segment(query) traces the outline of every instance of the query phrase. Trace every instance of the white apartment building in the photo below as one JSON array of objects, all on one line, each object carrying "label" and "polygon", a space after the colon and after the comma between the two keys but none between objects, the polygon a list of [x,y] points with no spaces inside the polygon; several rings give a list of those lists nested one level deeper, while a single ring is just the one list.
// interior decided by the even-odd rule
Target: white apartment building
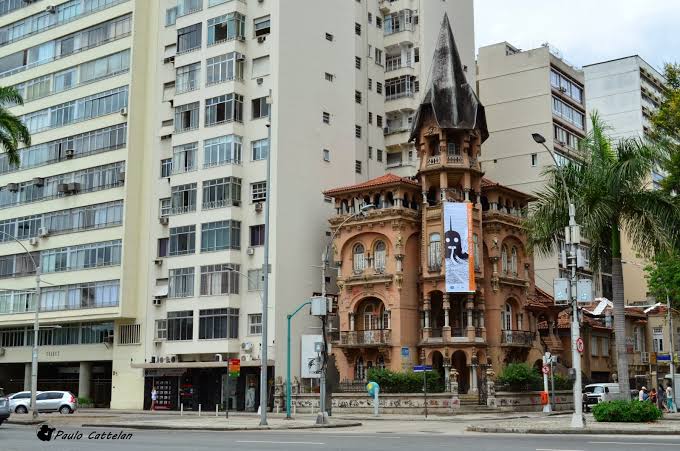
[{"label": "white apartment building", "polygon": [[[553,149],[559,163],[568,159],[579,158],[576,152],[578,140],[586,136],[586,116],[583,72],[565,61],[556,50],[547,45],[534,49],[522,50],[504,42],[479,48],[477,67],[478,91],[481,102],[485,105],[490,138],[483,144],[481,162],[486,176],[499,183],[529,194],[540,192],[546,184],[542,173],[546,167],[554,165],[553,159],[546,150],[532,140],[532,133],[539,133],[546,138],[546,145]],[[563,245],[552,257],[535,256],[534,261],[537,287],[552,293],[552,280],[557,277],[567,277],[566,253]],[[581,277],[592,277],[588,248],[582,245],[578,254],[579,273]],[[597,293],[611,299],[611,277],[604,273]]]},{"label": "white apartment building", "polygon": [[[0,158],[0,260],[0,383],[7,392],[30,388],[35,300],[35,263],[41,267],[43,285],[39,301],[40,319],[38,389],[64,389],[92,399],[98,405],[108,406],[112,397],[124,401],[132,371],[128,361],[141,346],[141,328],[138,290],[143,282],[138,271],[143,237],[140,233],[143,147],[139,146],[145,112],[132,98],[144,76],[133,78],[131,68],[147,59],[145,43],[150,31],[135,18],[147,16],[148,3],[120,0],[0,1],[0,84],[18,88],[26,103],[10,110],[21,117],[33,136],[31,146],[21,150],[21,167],[10,167],[4,154]],[[20,241],[30,254],[25,251],[12,237]]]},{"label": "white apartment building", "polygon": [[[631,56],[584,66],[586,88],[586,101],[588,114],[596,111],[609,128],[608,132],[614,139],[624,137],[644,137],[651,129],[651,116],[660,104],[665,86],[665,80],[663,75],[638,55]],[[647,299],[647,288],[644,270],[646,262],[636,256],[629,243],[625,241],[622,245],[622,257],[624,261],[625,298],[627,302],[639,302]],[[650,175],[650,188],[657,189],[664,176],[662,169],[657,167]]]},{"label": "white apartment building", "polygon": [[[451,17],[463,63],[474,69],[472,1],[364,0],[338,2],[329,0],[88,0],[17,2],[0,0],[0,83],[21,86],[28,102],[13,109],[33,129],[33,145],[23,153],[20,171],[0,165],[0,221],[14,220],[16,236],[37,253],[43,263],[45,294],[62,285],[62,295],[43,295],[40,324],[62,326],[45,330],[40,349],[40,388],[65,388],[86,394],[88,370],[92,396],[108,391],[101,401],[115,408],[140,408],[149,404],[152,385],[159,391],[159,404],[168,409],[214,408],[216,402],[234,409],[258,409],[259,391],[249,400],[249,388],[258,383],[261,348],[264,211],[269,201],[270,214],[269,335],[268,350],[270,377],[286,374],[286,316],[320,289],[320,266],[332,204],[321,193],[332,187],[352,184],[384,173],[391,148],[408,157],[405,130],[383,137],[390,118],[416,110],[420,55],[429,62],[444,11]],[[23,389],[30,373],[30,300],[34,280],[18,245],[2,241],[0,253],[12,262],[0,288],[11,290],[0,306],[0,384],[7,390]],[[302,310],[292,322],[292,376],[301,377],[301,335],[319,335],[321,323]],[[226,389],[226,364],[215,361],[215,354],[240,361],[241,370]],[[266,200],[266,158],[271,149],[271,197]],[[79,136],[114,127],[116,139]],[[71,217],[62,227],[50,215]]]}]

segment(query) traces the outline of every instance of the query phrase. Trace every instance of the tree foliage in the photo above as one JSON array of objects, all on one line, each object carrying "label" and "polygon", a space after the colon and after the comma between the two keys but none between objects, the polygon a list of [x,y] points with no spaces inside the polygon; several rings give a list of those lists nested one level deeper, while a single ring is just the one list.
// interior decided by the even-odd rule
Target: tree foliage
[{"label": "tree foliage", "polygon": [[664,93],[660,106],[652,118],[653,129],[652,133],[655,140],[668,149],[668,157],[662,163],[663,169],[667,172],[667,176],[662,182],[662,187],[668,192],[675,192],[680,194],[680,63],[667,63],[664,69],[664,75],[668,89]]},{"label": "tree foliage", "polygon": [[19,118],[9,111],[9,107],[17,105],[23,105],[23,98],[14,87],[0,87],[0,149],[4,150],[8,155],[9,162],[14,166],[18,166],[20,162],[19,149],[19,144],[30,145],[31,139],[29,131]]},{"label": "tree foliage", "polygon": [[680,308],[680,253],[676,251],[674,252],[659,253],[645,269],[649,292],[660,302],[665,302],[667,294],[673,303],[675,308]]}]

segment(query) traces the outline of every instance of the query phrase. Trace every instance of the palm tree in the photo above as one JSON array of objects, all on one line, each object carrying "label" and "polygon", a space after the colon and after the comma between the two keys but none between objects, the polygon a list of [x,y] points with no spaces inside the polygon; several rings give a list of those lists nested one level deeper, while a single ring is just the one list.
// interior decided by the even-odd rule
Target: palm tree
[{"label": "palm tree", "polygon": [[0,87],[0,148],[7,153],[10,164],[18,167],[20,163],[19,144],[30,145],[31,137],[28,129],[17,117],[8,110],[10,106],[23,105],[23,98],[14,87]]},{"label": "palm tree", "polygon": [[546,169],[547,183],[537,200],[531,207],[527,226],[530,248],[540,255],[553,255],[563,236],[564,227],[568,224],[568,207],[560,172],[564,176],[569,193],[576,208],[576,219],[591,250],[591,266],[597,270],[603,269],[604,262],[611,262],[611,266],[618,376],[621,393],[630,394],[625,330],[624,283],[622,271],[621,248],[622,234],[626,237],[636,251],[643,256],[651,256],[656,251],[669,249],[680,240],[680,203],[667,193],[650,189],[651,168],[663,157],[663,148],[637,138],[624,138],[615,143],[606,134],[606,127],[595,112],[592,116],[592,129],[579,146],[582,160]]}]

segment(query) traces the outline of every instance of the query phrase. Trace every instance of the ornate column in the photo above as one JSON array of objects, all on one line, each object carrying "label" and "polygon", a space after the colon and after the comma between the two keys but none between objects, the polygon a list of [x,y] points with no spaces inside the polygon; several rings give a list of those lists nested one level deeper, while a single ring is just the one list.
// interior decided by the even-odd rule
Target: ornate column
[{"label": "ornate column", "polygon": [[465,202],[470,202],[470,190],[469,188],[465,188],[464,191],[464,198]]},{"label": "ornate column", "polygon": [[430,308],[431,310],[430,296],[425,296],[423,300],[424,321],[423,334],[423,339],[426,339],[430,337],[430,330],[431,332],[430,323]]},{"label": "ornate column", "polygon": [[349,315],[349,329],[350,331],[354,331],[355,329],[355,314],[352,312],[350,312]]},{"label": "ornate column", "polygon": [[475,349],[473,347],[473,353],[472,355],[470,368],[471,372],[471,383],[470,394],[478,394],[478,385],[477,376],[478,360]]},{"label": "ornate column", "polygon": [[486,380],[487,406],[494,408],[498,405],[496,403],[495,390],[495,373],[491,365],[489,365],[486,370]]},{"label": "ornate column", "polygon": [[468,294],[466,305],[467,325],[467,335],[470,340],[474,341],[475,335],[475,327],[473,323],[474,296],[474,294]]},{"label": "ornate column", "polygon": [[449,293],[445,293],[443,296],[444,323],[442,333],[444,340],[448,340],[451,338],[450,315],[450,297]]}]

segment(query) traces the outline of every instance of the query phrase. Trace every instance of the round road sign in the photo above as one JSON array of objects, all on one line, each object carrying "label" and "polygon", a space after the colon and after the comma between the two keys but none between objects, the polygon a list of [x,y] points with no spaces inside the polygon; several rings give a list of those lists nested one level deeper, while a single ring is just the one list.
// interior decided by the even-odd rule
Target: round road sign
[{"label": "round road sign", "polygon": [[542,368],[542,370],[543,374],[548,375],[550,372],[550,367],[548,365],[544,365]]},{"label": "round road sign", "polygon": [[576,343],[577,350],[579,353],[583,353],[584,349],[584,342],[582,338],[580,337],[578,337]]}]

